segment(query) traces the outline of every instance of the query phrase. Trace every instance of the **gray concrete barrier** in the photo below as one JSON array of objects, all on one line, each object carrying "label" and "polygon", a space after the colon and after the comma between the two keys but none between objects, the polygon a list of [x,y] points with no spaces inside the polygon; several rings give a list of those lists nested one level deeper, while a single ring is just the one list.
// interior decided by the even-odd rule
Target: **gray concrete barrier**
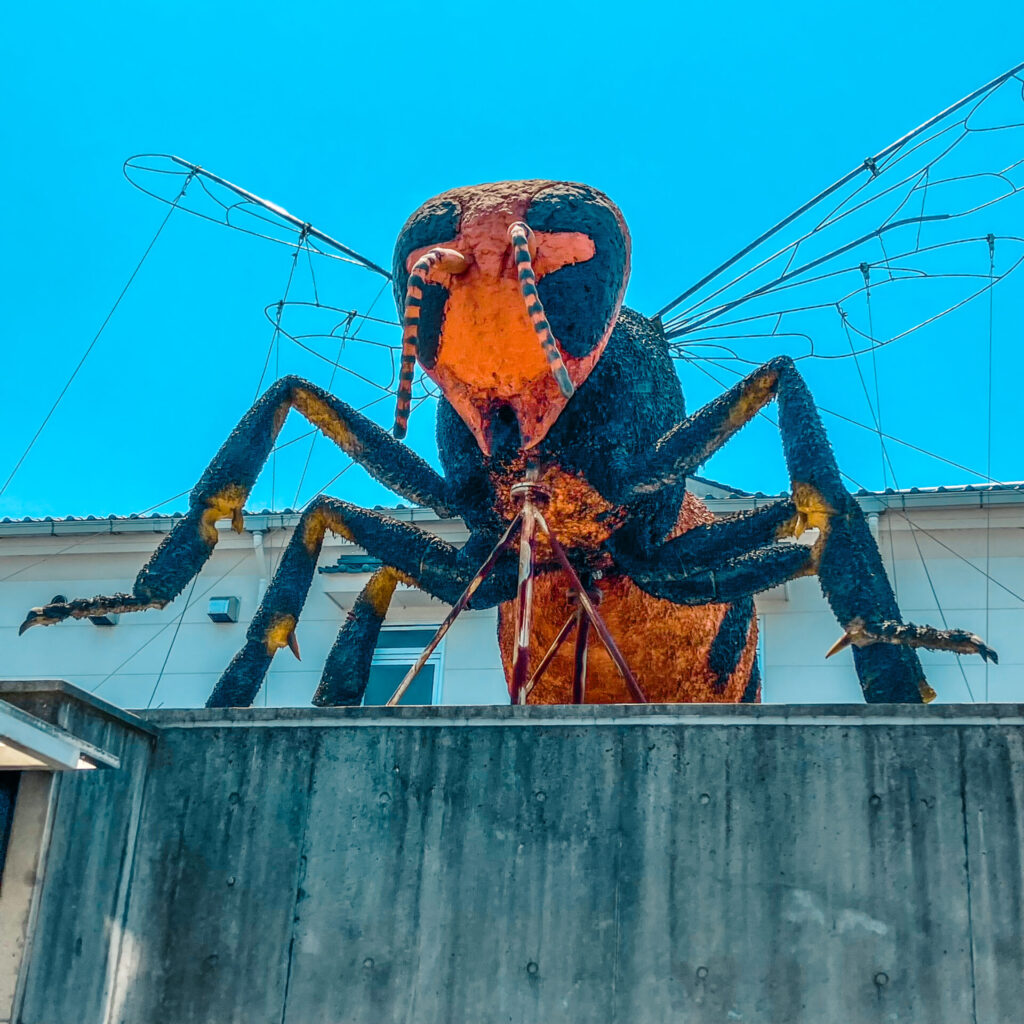
[{"label": "gray concrete barrier", "polygon": [[960,707],[643,707],[165,711],[145,714],[159,732],[156,744],[126,750],[124,773],[74,772],[59,780],[19,1019],[26,1024],[127,1024],[523,1022],[677,1022],[1002,1024],[1024,1018],[1021,831],[1023,708],[1000,705]]}]

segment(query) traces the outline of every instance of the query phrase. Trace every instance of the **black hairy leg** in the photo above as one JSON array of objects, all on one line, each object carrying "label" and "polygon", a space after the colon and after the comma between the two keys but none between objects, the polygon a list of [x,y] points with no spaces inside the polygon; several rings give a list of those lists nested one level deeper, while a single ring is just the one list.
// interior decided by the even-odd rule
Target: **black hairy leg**
[{"label": "black hairy leg", "polygon": [[[876,545],[859,506],[842,484],[840,472],[811,394],[790,357],[779,357],[764,365],[668,432],[657,445],[633,483],[632,494],[638,497],[678,483],[694,471],[772,400],[779,402],[778,424],[792,489],[792,517],[772,523],[774,513],[758,510],[764,517],[732,524],[732,529],[756,536],[758,523],[771,527],[776,538],[797,537],[810,527],[818,531],[810,566],[793,574],[816,572],[824,595],[844,630],[857,633],[852,652],[865,699],[871,702],[922,702],[934,697],[912,646],[928,646],[939,649],[962,649],[964,632],[930,629],[916,635],[897,628],[903,621]],[[668,577],[685,575],[688,548],[699,548],[701,537],[689,542],[679,537],[661,548],[666,562],[661,575]],[[658,569],[653,568],[636,576],[640,586],[657,585]],[[715,539],[718,547],[727,547],[728,522]],[[767,578],[755,589],[762,590],[773,584]],[[659,551],[649,561],[658,566]],[[980,645],[970,649],[982,654]],[[672,586],[668,578],[661,585]]]},{"label": "black hairy leg", "polygon": [[[296,625],[307,596],[327,530],[355,543],[387,564],[386,571],[378,571],[361,596],[351,618],[345,623],[325,668],[315,701],[320,704],[356,703],[362,696],[374,644],[397,581],[406,582],[451,605],[456,602],[479,568],[477,553],[486,540],[482,538],[460,549],[411,524],[324,495],[316,498],[302,515],[274,577],[248,629],[246,642],[222,675],[208,701],[207,707],[250,706],[276,652],[287,645],[298,656]],[[476,608],[511,599],[515,592],[516,565],[514,552],[508,552],[473,598]]]},{"label": "black hairy leg", "polygon": [[178,596],[211,556],[218,539],[217,522],[229,518],[238,533],[243,529],[243,507],[291,408],[298,411],[385,486],[412,502],[430,507],[443,516],[452,515],[446,503],[447,488],[444,479],[411,450],[346,403],[304,379],[290,375],[274,383],[243,417],[214,457],[190,495],[189,510],[164,539],[138,575],[131,593],[55,602],[30,610],[20,632],[34,625],[48,625],[65,619],[161,608]]}]

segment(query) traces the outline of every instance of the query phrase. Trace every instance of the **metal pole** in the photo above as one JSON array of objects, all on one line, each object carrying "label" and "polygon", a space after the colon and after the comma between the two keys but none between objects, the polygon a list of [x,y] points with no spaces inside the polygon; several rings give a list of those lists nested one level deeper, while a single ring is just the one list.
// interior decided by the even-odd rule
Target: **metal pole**
[{"label": "metal pole", "polygon": [[578,629],[575,648],[572,699],[573,704],[585,704],[587,663],[587,647],[589,638],[590,622],[585,613],[581,602],[576,614]]},{"label": "metal pole", "polygon": [[471,581],[416,662],[407,673],[387,703],[388,707],[396,706],[407,691],[413,680],[425,664],[459,614],[463,611],[478,588],[486,577],[492,570],[498,559],[511,540],[522,519],[522,513],[518,513],[510,524],[496,546]]},{"label": "metal pole", "polygon": [[292,214],[279,205],[264,199],[206,169],[171,154],[170,159],[179,165],[188,168],[193,174],[200,175],[228,189],[237,195],[266,209],[299,229],[304,229],[306,234],[332,247],[347,256],[391,280],[392,274],[352,249]]},{"label": "metal pole", "polygon": [[526,696],[528,697],[559,649],[579,620],[579,611],[570,614],[553,642],[541,660],[526,686]]},{"label": "metal pole", "polygon": [[547,493],[538,483],[539,469],[535,462],[528,466],[524,482],[513,486],[511,492],[513,496],[522,496],[523,500],[518,576],[516,646],[513,657],[513,702],[520,705],[525,704],[529,667],[529,650],[532,627],[534,576],[536,549],[536,531],[540,514],[534,499]]},{"label": "metal pole", "polygon": [[577,574],[569,561],[563,548],[551,532],[541,513],[535,510],[534,514],[541,529],[547,538],[556,557],[577,591],[579,601],[624,679],[635,701],[639,703],[649,703],[647,698],[585,590]]}]

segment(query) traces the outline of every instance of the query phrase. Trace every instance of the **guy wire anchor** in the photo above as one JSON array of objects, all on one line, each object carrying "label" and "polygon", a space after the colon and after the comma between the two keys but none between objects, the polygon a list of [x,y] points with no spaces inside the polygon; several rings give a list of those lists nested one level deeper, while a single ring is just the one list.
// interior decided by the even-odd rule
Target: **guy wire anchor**
[{"label": "guy wire anchor", "polygon": [[[458,616],[468,605],[473,595],[495,566],[502,553],[511,546],[516,533],[520,533],[518,580],[516,602],[516,646],[513,657],[513,704],[525,704],[528,696],[562,644],[576,626],[577,636],[573,684],[573,703],[583,703],[585,698],[586,651],[590,627],[594,628],[626,683],[635,702],[648,703],[647,698],[595,607],[598,599],[588,593],[560,543],[550,529],[541,510],[551,493],[539,480],[539,466],[533,461],[527,468],[524,480],[511,488],[511,495],[522,500],[522,507],[424,650],[398,686],[386,706],[396,706]],[[533,583],[536,572],[536,543],[538,530],[543,534],[568,581],[578,605],[563,626],[531,677],[529,673],[529,646],[532,629],[533,605]]]}]

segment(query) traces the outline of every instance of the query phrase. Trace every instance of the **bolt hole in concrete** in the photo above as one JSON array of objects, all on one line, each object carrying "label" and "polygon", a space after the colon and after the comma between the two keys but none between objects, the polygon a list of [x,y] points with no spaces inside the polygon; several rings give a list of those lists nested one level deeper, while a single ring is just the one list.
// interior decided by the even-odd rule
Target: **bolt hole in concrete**
[{"label": "bolt hole in concrete", "polygon": [[537,963],[532,961],[527,964],[527,973],[531,975],[537,975],[539,968]]},{"label": "bolt hole in concrete", "polygon": [[236,792],[232,792],[228,798],[228,803],[232,806],[236,806],[240,801],[240,795]]},{"label": "bolt hole in concrete", "polygon": [[535,799],[539,802],[544,802],[546,799],[546,792],[542,790],[535,792]]},{"label": "bolt hole in concrete", "polygon": [[390,794],[386,792],[384,792],[379,795],[379,802],[381,806],[386,806],[390,803],[391,799]]},{"label": "bolt hole in concrete", "polygon": [[872,807],[876,807],[880,806],[881,802],[881,797],[876,794],[872,794],[869,799],[869,803]]},{"label": "bolt hole in concrete", "polygon": [[704,980],[708,975],[708,968],[705,966],[699,966],[696,971],[696,977],[701,980]]},{"label": "bolt hole in concrete", "polygon": [[874,983],[879,987],[885,986],[889,981],[889,977],[887,973],[883,972],[877,972],[874,977]]},{"label": "bolt hole in concrete", "polygon": [[363,960],[363,966],[364,970],[371,970],[374,966],[374,959],[369,957]]},{"label": "bolt hole in concrete", "polygon": [[711,798],[708,793],[702,793],[699,797],[700,804],[705,805],[709,804]]}]

